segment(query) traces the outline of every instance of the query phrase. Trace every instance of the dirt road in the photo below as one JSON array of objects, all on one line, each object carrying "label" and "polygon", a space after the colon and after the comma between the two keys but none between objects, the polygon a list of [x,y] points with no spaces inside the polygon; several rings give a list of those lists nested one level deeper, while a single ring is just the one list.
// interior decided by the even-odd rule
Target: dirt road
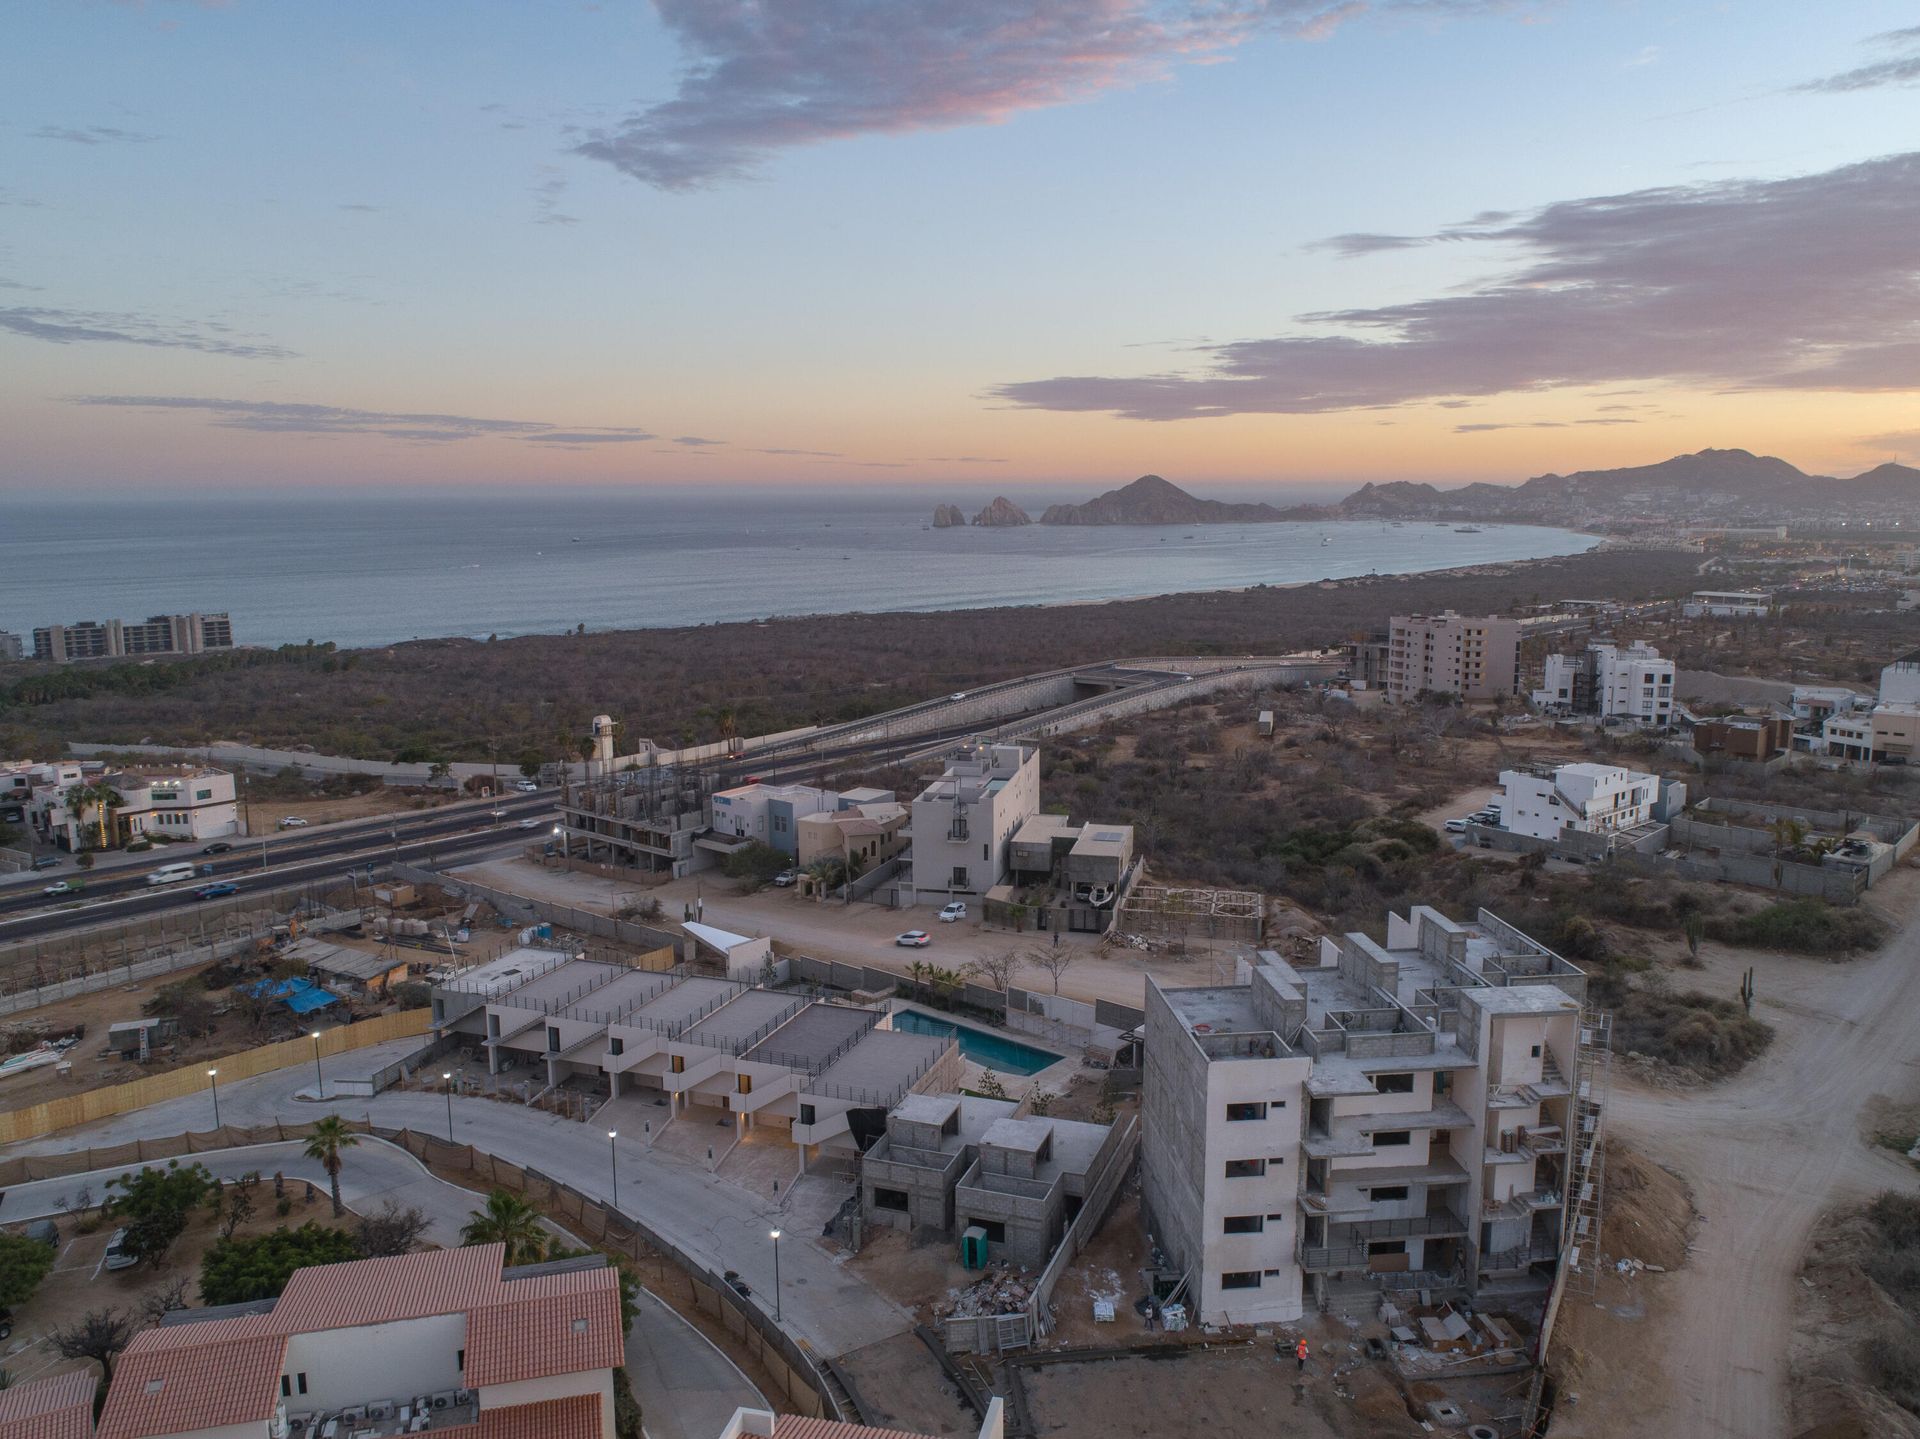
[{"label": "dirt road", "polygon": [[[1665,1303],[1643,1333],[1648,1369],[1664,1371],[1630,1396],[1588,1395],[1554,1427],[1556,1436],[1615,1436],[1630,1411],[1642,1432],[1763,1439],[1792,1433],[1788,1354],[1800,1289],[1796,1273],[1814,1224],[1828,1206],[1892,1187],[1920,1190],[1920,1175],[1898,1157],[1865,1142],[1862,1112],[1878,1094],[1903,1103],[1919,1096],[1920,920],[1911,916],[1878,956],[1841,966],[1784,957],[1724,956],[1710,964],[1699,988],[1732,994],[1740,966],[1755,963],[1760,1000],[1755,1012],[1778,1030],[1773,1046],[1747,1073],[1711,1090],[1670,1092],[1616,1082],[1608,1112],[1608,1125],[1639,1152],[1685,1176],[1704,1219],[1687,1268],[1664,1281]],[[1888,889],[1913,889],[1920,877],[1910,871],[1888,881]]]},{"label": "dirt road", "polygon": [[[732,893],[730,882],[679,880],[640,892],[661,900],[670,919],[677,920],[683,906],[700,893],[706,922],[747,936],[769,936],[805,955],[904,972],[917,958],[950,970],[1010,950],[1035,950],[1050,943],[1050,936],[982,928],[976,904],[969,920],[952,924],[935,923],[933,905],[900,912],[869,904],[844,906],[801,898],[792,890],[770,889],[747,895]],[[1085,1002],[1101,999],[1136,1007],[1143,1003],[1146,973],[1174,986],[1230,982],[1233,971],[1230,947],[1176,956],[1097,944],[1093,936],[1066,934],[1060,944],[1076,957],[1060,978],[1059,993]],[[606,913],[617,899],[633,897],[636,891],[590,874],[549,871],[521,860],[496,860],[451,871],[508,891]],[[1018,970],[1015,983],[1042,993],[1053,992],[1053,976],[1031,965]],[[915,950],[896,947],[893,937],[910,928],[926,929],[934,938],[929,948]]]}]

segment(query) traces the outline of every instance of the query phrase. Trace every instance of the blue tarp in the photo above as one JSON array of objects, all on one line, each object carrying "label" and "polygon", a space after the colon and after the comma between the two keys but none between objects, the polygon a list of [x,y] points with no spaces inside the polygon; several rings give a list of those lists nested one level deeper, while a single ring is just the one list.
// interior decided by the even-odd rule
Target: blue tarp
[{"label": "blue tarp", "polygon": [[259,981],[249,991],[256,997],[282,1000],[295,1014],[306,1014],[335,1003],[338,997],[309,980],[298,978],[275,980],[270,978]]}]

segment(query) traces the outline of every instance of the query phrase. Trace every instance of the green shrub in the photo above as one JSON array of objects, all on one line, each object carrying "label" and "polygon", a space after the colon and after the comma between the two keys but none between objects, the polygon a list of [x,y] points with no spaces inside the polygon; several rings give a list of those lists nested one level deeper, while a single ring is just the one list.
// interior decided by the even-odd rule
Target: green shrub
[{"label": "green shrub", "polygon": [[203,1304],[224,1305],[277,1297],[297,1269],[358,1259],[362,1255],[354,1236],[345,1230],[325,1229],[310,1221],[296,1229],[278,1228],[267,1234],[245,1240],[219,1239],[203,1259],[200,1274],[200,1291]]},{"label": "green shrub", "polygon": [[1818,899],[1802,898],[1776,902],[1764,909],[1736,917],[1710,920],[1706,933],[1715,940],[1740,946],[1773,949],[1802,954],[1837,955],[1876,948],[1885,939],[1886,927],[1870,913],[1862,909],[1837,907]]},{"label": "green shrub", "polygon": [[1612,1046],[1615,1053],[1641,1053],[1716,1079],[1733,1073],[1764,1050],[1773,1035],[1771,1027],[1746,1015],[1741,1004],[1698,993],[1662,994],[1628,986],[1623,980],[1600,978],[1590,984],[1590,995],[1595,1002],[1613,1009]]}]

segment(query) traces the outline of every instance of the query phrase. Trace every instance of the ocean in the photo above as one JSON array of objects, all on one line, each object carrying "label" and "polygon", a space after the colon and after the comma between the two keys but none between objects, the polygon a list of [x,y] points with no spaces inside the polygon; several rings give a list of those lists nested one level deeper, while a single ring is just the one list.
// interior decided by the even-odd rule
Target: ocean
[{"label": "ocean", "polygon": [[927,610],[1076,602],[1445,568],[1584,552],[1597,538],[1556,528],[1484,525],[1474,534],[1424,521],[1155,527],[929,528],[936,495],[598,494],[569,491],[556,494],[259,496],[177,499],[16,500],[0,526],[0,628],[26,634],[39,624],[193,611],[229,611],[238,643],[271,645],[315,639],[355,647],[450,635],[476,637],[682,625],[814,613]]}]

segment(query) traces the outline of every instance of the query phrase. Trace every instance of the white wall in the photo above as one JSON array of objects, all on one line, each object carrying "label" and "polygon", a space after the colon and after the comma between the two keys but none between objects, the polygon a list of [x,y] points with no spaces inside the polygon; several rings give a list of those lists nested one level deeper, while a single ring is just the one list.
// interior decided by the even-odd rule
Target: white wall
[{"label": "white wall", "polygon": [[[1303,1284],[1296,1253],[1299,1214],[1297,1194],[1302,1180],[1301,1136],[1306,1117],[1303,1085],[1312,1065],[1308,1058],[1223,1060],[1207,1065],[1207,1101],[1201,1217],[1201,1274],[1196,1278],[1202,1323],[1288,1322],[1301,1317]],[[1226,1179],[1223,1166],[1229,1158],[1267,1158],[1268,1172],[1262,1177]],[[1226,1235],[1223,1225],[1227,1215],[1268,1215],[1262,1234]],[[1265,1120],[1229,1121],[1226,1116],[1229,1103],[1263,1101],[1269,1105]],[[1260,1288],[1224,1290],[1220,1285],[1223,1272],[1261,1271]]]},{"label": "white wall", "polygon": [[466,1317],[463,1313],[291,1336],[284,1371],[289,1377],[305,1372],[309,1386],[306,1395],[295,1391],[286,1401],[289,1412],[335,1409],[388,1399],[404,1402],[417,1395],[464,1387],[459,1357],[466,1344]]}]

